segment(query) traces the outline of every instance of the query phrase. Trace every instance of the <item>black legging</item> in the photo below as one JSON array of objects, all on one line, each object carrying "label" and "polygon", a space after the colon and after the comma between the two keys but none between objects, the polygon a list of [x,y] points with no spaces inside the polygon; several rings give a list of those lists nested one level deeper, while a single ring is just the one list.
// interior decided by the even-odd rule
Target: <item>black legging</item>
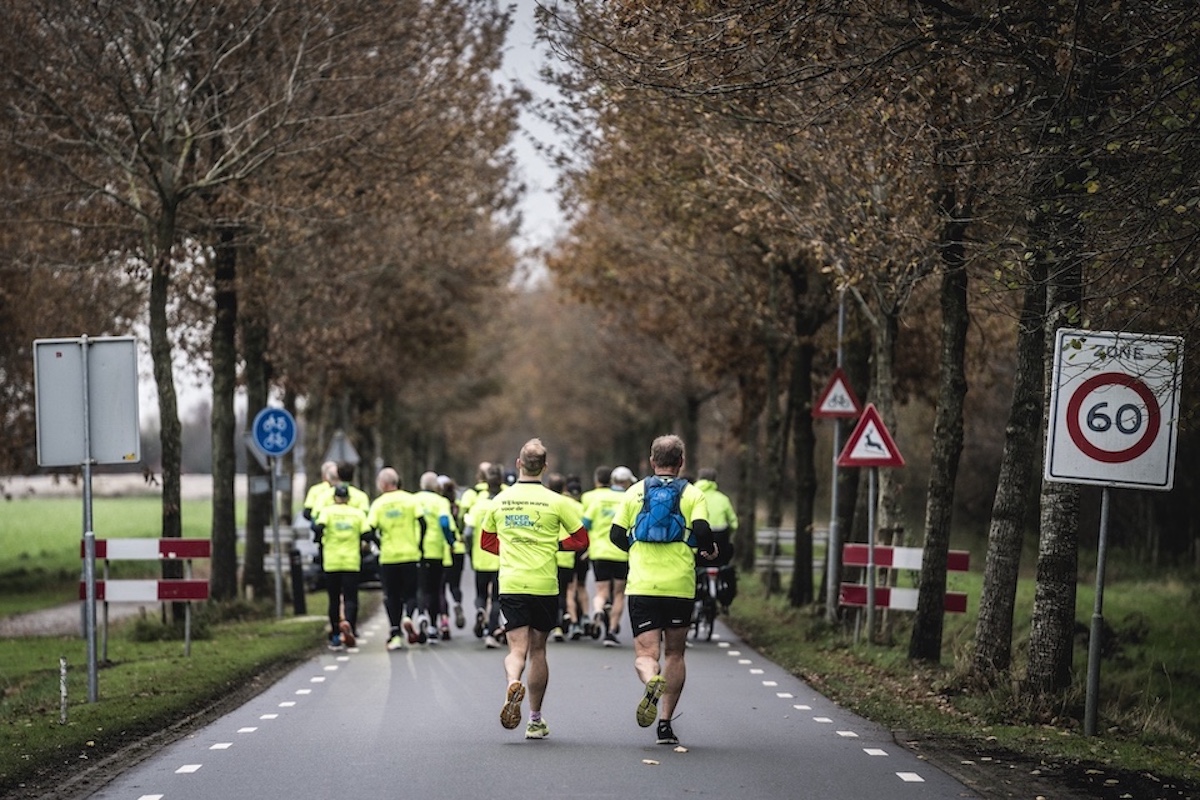
[{"label": "black legging", "polygon": [[435,627],[437,623],[436,619],[439,609],[438,598],[442,588],[442,579],[443,567],[441,559],[424,559],[420,561],[419,571],[417,605],[420,612],[426,614]]},{"label": "black legging", "polygon": [[500,608],[499,599],[498,571],[475,571],[475,585],[476,591],[475,608],[486,612],[488,621],[487,633],[494,633],[499,627]]},{"label": "black legging", "polygon": [[461,605],[463,598],[463,593],[461,587],[461,578],[465,562],[465,554],[456,553],[452,555],[452,563],[449,567],[443,566],[443,573],[442,580],[443,590],[440,595],[440,609],[442,613],[449,613],[450,609],[445,593],[445,588],[449,588],[450,596],[455,604]]},{"label": "black legging", "polygon": [[418,581],[419,570],[417,562],[380,564],[381,581],[384,593],[384,602],[393,636],[399,632],[402,621],[405,616],[410,616],[415,612],[417,605]]},{"label": "black legging", "polygon": [[358,572],[325,572],[325,578],[328,600],[328,617],[333,634],[338,634],[341,617],[341,604],[344,596],[344,605],[345,619],[349,622],[352,633],[357,637],[358,594],[359,578]]}]

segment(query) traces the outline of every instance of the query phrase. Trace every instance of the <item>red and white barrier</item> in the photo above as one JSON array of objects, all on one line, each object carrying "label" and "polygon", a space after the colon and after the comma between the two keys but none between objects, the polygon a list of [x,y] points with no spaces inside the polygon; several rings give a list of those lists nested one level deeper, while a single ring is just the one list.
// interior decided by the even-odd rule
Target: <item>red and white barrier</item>
[{"label": "red and white barrier", "polygon": [[[874,568],[905,569],[919,571],[922,565],[923,548],[876,546],[874,550]],[[874,607],[900,610],[915,611],[918,604],[919,590],[914,588],[904,588],[876,586],[874,596]],[[868,606],[868,586],[859,584],[843,583],[840,590],[839,605],[863,607]],[[867,568],[871,565],[870,546],[863,544],[846,544],[843,549],[843,566]],[[967,609],[967,594],[960,592],[945,592],[944,607],[947,612],[964,613]],[[951,571],[967,571],[969,567],[969,551],[950,550],[947,559],[947,569]]]},{"label": "red and white barrier", "polygon": [[[207,600],[209,596],[209,585],[207,580],[168,579],[159,580],[149,579],[124,579],[120,580],[96,580],[96,599],[100,601],[113,602],[174,602]],[[80,600],[86,600],[86,585],[80,582]]]},{"label": "red and white barrier", "polygon": [[[148,579],[96,580],[96,600],[110,602],[178,602],[203,601],[209,598],[208,580],[184,579]],[[160,539],[127,539],[95,540],[95,558],[107,560],[186,560],[211,557],[211,539],[164,538]],[[86,582],[80,581],[79,600],[86,600]],[[81,557],[85,546],[81,541]]]}]

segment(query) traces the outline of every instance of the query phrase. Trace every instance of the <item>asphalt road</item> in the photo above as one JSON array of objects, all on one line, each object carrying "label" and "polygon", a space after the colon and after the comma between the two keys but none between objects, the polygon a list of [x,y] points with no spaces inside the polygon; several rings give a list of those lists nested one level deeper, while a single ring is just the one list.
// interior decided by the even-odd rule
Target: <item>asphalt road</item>
[{"label": "asphalt road", "polygon": [[449,641],[390,653],[385,650],[386,619],[381,612],[362,625],[362,641],[355,651],[323,654],[302,665],[249,703],[149,758],[91,796],[103,800],[211,800],[229,798],[407,797],[425,799],[537,800],[541,798],[810,798],[859,800],[876,796],[919,800],[979,797],[975,792],[896,744],[887,731],[838,707],[777,666],[747,648],[719,623],[714,641],[696,643],[687,653],[688,680],[674,725],[681,747],[655,745],[654,728],[638,728],[634,716],[642,688],[633,671],[631,645],[608,649],[592,639],[550,644],[550,683],[543,711],[552,734],[545,740],[524,740],[524,726],[505,731],[498,720],[506,686],[501,661],[506,650],[487,650],[465,629]]}]

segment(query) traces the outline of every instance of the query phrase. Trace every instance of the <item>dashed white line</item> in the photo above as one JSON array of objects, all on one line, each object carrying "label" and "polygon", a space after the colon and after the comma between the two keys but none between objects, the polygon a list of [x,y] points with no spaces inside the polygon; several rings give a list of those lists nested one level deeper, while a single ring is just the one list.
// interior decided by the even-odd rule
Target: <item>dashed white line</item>
[{"label": "dashed white line", "polygon": [[197,772],[201,768],[202,764],[185,764],[175,771],[176,774],[189,774]]},{"label": "dashed white line", "polygon": [[924,782],[924,779],[916,773],[906,772],[898,772],[897,775],[903,782]]},{"label": "dashed white line", "polygon": [[310,683],[321,683],[326,680],[325,676],[318,676],[310,678]]},{"label": "dashed white line", "polygon": [[739,665],[747,665],[752,663],[752,660],[748,659],[739,659],[738,662]]},{"label": "dashed white line", "polygon": [[295,701],[286,701],[279,703],[279,708],[288,708],[293,707],[297,705]]},{"label": "dashed white line", "polygon": [[244,727],[237,730],[237,733],[241,734],[252,733],[257,731],[257,727]]},{"label": "dashed white line", "polygon": [[728,652],[727,650],[727,655],[732,656],[739,656],[741,655],[741,651],[737,650],[729,650]]},{"label": "dashed white line", "polygon": [[270,714],[264,714],[260,716],[260,720],[270,720],[277,719],[279,715],[272,713]]},{"label": "dashed white line", "polygon": [[814,717],[813,720],[814,722],[826,724],[830,724],[834,721],[828,717]]},{"label": "dashed white line", "polygon": [[310,689],[300,689],[295,692],[295,694],[300,695],[307,695],[311,694],[312,690]]},{"label": "dashed white line", "polygon": [[228,749],[232,747],[232,742],[225,742],[221,743],[215,743],[208,749],[213,750],[223,750]]},{"label": "dashed white line", "polygon": [[768,687],[774,687],[778,686],[778,682],[771,680],[764,680],[761,685]]},{"label": "dashed white line", "polygon": [[719,648],[728,648],[731,646],[729,642],[719,642],[718,645]]},{"label": "dashed white line", "polygon": [[808,711],[812,710],[810,705],[796,704],[792,707],[797,710],[801,710]]},{"label": "dashed white line", "polygon": [[787,692],[777,692],[776,695],[778,698],[785,699],[790,699],[794,697],[793,693]]},{"label": "dashed white line", "polygon": [[323,669],[328,672],[332,671],[336,671],[339,669],[339,665],[333,664],[335,665],[326,665]]},{"label": "dashed white line", "polygon": [[859,735],[853,731],[837,731],[837,735],[846,738],[858,738]]},{"label": "dashed white line", "polygon": [[887,751],[879,748],[864,748],[865,753],[870,756],[888,756]]},{"label": "dashed white line", "polygon": [[755,675],[759,675],[764,674],[764,670],[759,668],[756,668],[749,670],[750,674]]},{"label": "dashed white line", "polygon": [[164,796],[161,794],[153,794],[151,795],[143,795],[138,798],[138,800],[161,800]]}]

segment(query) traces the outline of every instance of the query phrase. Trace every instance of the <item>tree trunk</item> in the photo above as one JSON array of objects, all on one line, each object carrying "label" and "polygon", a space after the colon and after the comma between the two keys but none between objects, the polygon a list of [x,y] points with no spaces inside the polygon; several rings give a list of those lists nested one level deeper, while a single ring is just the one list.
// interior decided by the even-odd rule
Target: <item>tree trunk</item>
[{"label": "tree trunk", "polygon": [[1024,297],[1017,342],[1017,364],[1004,448],[990,525],[983,583],[977,621],[972,669],[976,677],[987,685],[1010,668],[1014,613],[1024,535],[1033,497],[1031,490],[1039,473],[1044,381],[1046,275],[1044,262],[1035,260]]},{"label": "tree trunk", "polygon": [[[953,214],[947,225],[942,244],[944,261],[941,289],[941,306],[942,314],[939,395],[932,446],[921,573],[919,584],[918,603],[908,653],[910,658],[934,662],[940,661],[945,609],[944,600],[955,485],[963,443],[963,402],[968,389],[965,373],[965,347],[970,316],[967,304],[968,278],[964,261],[963,237],[967,212]],[[955,209],[957,204],[947,203],[947,209]]]},{"label": "tree trunk", "polygon": [[235,491],[236,455],[234,448],[235,426],[234,400],[237,378],[236,332],[237,322],[237,255],[234,240],[236,232],[232,226],[221,225],[214,255],[214,288],[215,310],[212,332],[212,415],[212,545],[210,593],[214,600],[229,600],[237,596],[237,543],[235,509]]},{"label": "tree trunk", "polygon": [[740,442],[737,500],[737,513],[739,521],[735,551],[735,558],[738,569],[747,574],[754,572],[756,557],[756,514],[758,499],[759,475],[761,468],[758,454],[759,420],[762,411],[763,395],[760,378],[753,375],[740,375],[738,379],[739,385],[740,413],[735,434]]},{"label": "tree trunk", "polygon": [[[181,505],[181,425],[178,414],[177,394],[173,378],[173,353],[167,317],[172,268],[171,256],[174,233],[174,208],[165,206],[160,220],[151,262],[151,282],[148,314],[149,320],[150,349],[159,405],[162,472],[162,501],[161,518],[163,538],[180,538],[182,534]],[[162,574],[165,579],[183,578],[183,564],[176,560],[163,560]],[[177,620],[183,617],[183,605],[175,602],[172,606],[172,617]]]},{"label": "tree trunk", "polygon": [[[1058,694],[1070,687],[1078,568],[1079,485],[1043,480],[1041,498],[1041,530],[1037,567],[1037,576],[1029,646],[1029,662],[1026,686],[1029,699],[1035,708],[1049,708]],[[1057,263],[1050,261],[1049,268],[1045,362],[1046,387],[1050,387],[1049,372],[1052,367],[1051,351],[1054,346],[1056,330],[1078,316],[1082,295],[1082,267],[1079,262]],[[1063,238],[1051,237],[1055,243],[1078,241],[1071,229],[1077,222],[1066,218]],[[1044,390],[1043,399],[1048,408],[1048,398]]]},{"label": "tree trunk", "polygon": [[[895,407],[894,356],[899,327],[899,307],[881,309],[880,325],[876,332],[874,391],[874,402],[883,422],[899,445]],[[884,468],[879,470],[877,525],[879,531],[890,536],[903,530],[901,523],[900,497],[903,486],[897,469]]]},{"label": "tree trunk", "polygon": [[795,550],[789,601],[792,606],[801,606],[814,602],[813,561],[813,527],[817,481],[814,453],[816,441],[812,415],[813,383],[812,379],[813,353],[812,339],[798,313],[797,325],[799,342],[794,346],[790,395],[793,412],[794,460],[796,473],[795,484]]},{"label": "tree trunk", "polygon": [[[269,337],[267,311],[260,299],[262,295],[255,281],[259,264],[252,255],[250,261],[243,264],[242,299],[239,322],[242,335],[244,362],[244,376],[247,399],[247,423],[251,422],[256,414],[268,405],[268,393],[269,379],[266,359]],[[272,523],[272,499],[269,493],[255,493],[248,490],[247,495],[245,540],[241,589],[248,596],[265,597],[268,589],[264,565],[266,528]],[[247,483],[251,485],[269,477],[267,470],[263,468],[257,457],[252,456],[247,459]]]}]

